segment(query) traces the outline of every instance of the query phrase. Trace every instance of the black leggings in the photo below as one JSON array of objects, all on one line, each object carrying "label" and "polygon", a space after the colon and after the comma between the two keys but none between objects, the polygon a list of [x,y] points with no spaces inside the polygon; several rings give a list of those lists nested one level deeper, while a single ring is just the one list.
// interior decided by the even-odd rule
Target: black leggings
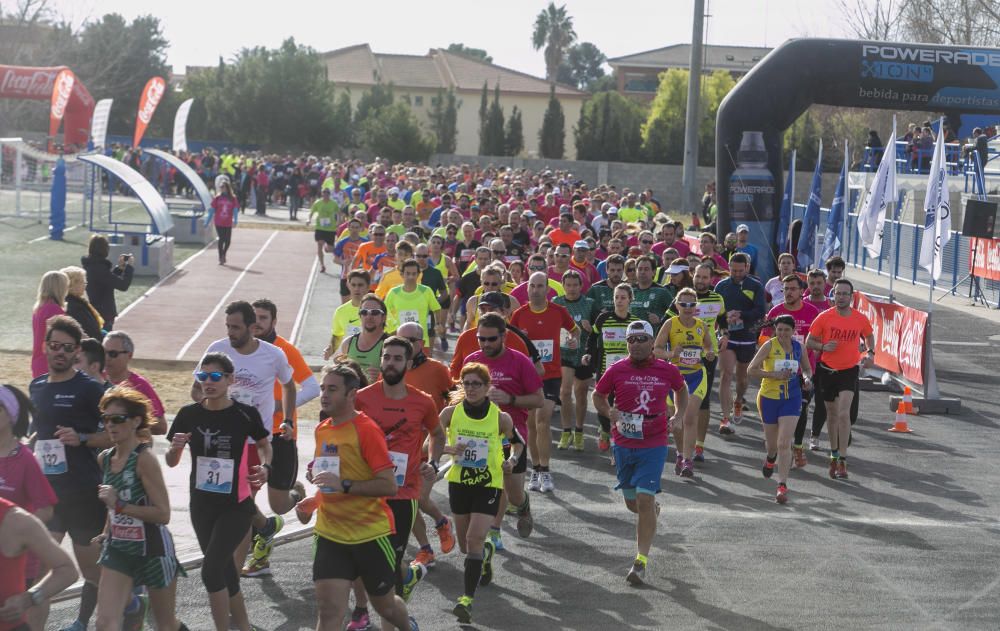
[{"label": "black leggings", "polygon": [[232,227],[226,227],[216,226],[218,252],[221,259],[225,257],[230,246],[231,242]]},{"label": "black leggings", "polygon": [[201,577],[206,589],[209,593],[214,593],[226,588],[231,598],[240,592],[239,573],[234,560],[234,554],[238,546],[250,528],[256,505],[251,497],[236,505],[217,500],[213,501],[192,501],[190,508],[190,516],[204,559],[201,571]]}]

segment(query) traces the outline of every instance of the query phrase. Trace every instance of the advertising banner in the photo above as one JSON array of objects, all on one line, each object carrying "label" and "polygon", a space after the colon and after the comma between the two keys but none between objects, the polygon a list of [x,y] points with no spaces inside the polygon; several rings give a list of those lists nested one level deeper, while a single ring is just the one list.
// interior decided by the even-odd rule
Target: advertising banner
[{"label": "advertising banner", "polygon": [[195,99],[189,98],[180,105],[175,116],[172,147],[175,152],[188,151],[186,136],[186,125],[192,104]]},{"label": "advertising banner", "polygon": [[[972,270],[975,276],[983,279],[1000,280],[1000,239],[982,239],[974,238],[970,240],[970,260],[973,260],[973,266]],[[975,250],[975,256],[971,253]]]},{"label": "advertising banner", "polygon": [[875,342],[875,365],[884,370],[899,375],[916,384],[924,384],[923,359],[926,337],[927,313],[896,303],[885,303],[857,291],[854,300],[854,307],[870,319],[873,327]]},{"label": "advertising banner", "polygon": [[54,138],[58,131],[64,117],[67,105],[71,97],[73,86],[75,82],[75,76],[72,71],[67,68],[60,71],[54,81],[51,95],[50,108],[50,115],[49,138]]},{"label": "advertising banner", "polygon": [[91,134],[91,138],[94,148],[101,148],[105,146],[111,108],[114,100],[109,98],[98,101],[95,107],[92,121]]},{"label": "advertising banner", "polygon": [[139,103],[133,142],[133,146],[138,146],[155,111],[165,92],[166,86],[165,80],[161,77],[156,76],[149,79],[144,88]]},{"label": "advertising banner", "polygon": [[[94,103],[93,99],[84,85],[76,78],[70,83],[64,78],[64,92],[57,91],[58,77],[65,77],[63,73],[68,72],[73,76],[71,71],[64,66],[52,67],[28,67],[0,65],[0,99],[23,99],[45,101],[55,104],[54,95],[59,94],[58,99],[64,125],[64,144],[70,150],[86,146]],[[50,134],[53,137],[58,130],[57,126]],[[69,94],[64,94],[67,83]],[[50,127],[53,122],[50,117]]]}]

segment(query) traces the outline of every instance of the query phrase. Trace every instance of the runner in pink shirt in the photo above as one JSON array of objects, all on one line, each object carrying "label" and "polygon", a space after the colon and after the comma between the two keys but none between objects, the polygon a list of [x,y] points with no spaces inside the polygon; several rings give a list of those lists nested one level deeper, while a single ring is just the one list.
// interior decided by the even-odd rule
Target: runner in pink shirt
[{"label": "runner in pink shirt", "polygon": [[[637,540],[637,555],[625,579],[630,585],[637,586],[644,584],[647,559],[656,530],[657,504],[654,498],[660,491],[660,482],[668,454],[667,439],[670,423],[682,419],[688,404],[688,391],[684,380],[677,367],[652,355],[654,336],[653,328],[648,322],[640,320],[630,323],[626,331],[628,357],[612,364],[604,373],[594,389],[593,401],[598,414],[611,418],[614,457],[618,480],[616,488],[621,489],[627,509],[638,515]],[[672,392],[677,416],[668,420],[666,400]]]}]

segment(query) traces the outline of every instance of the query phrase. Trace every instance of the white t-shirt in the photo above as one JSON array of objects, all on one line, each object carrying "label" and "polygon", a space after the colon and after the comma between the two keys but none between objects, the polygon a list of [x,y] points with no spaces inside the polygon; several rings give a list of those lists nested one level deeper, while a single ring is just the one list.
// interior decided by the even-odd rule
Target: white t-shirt
[{"label": "white t-shirt", "polygon": [[232,346],[228,338],[223,338],[212,343],[206,350],[205,354],[213,352],[223,352],[232,360],[235,369],[233,385],[229,389],[230,398],[255,407],[266,422],[273,417],[275,404],[274,393],[274,384],[276,380],[281,383],[285,383],[292,379],[293,371],[284,352],[279,347],[258,339],[258,349],[248,356],[237,352]]},{"label": "white t-shirt", "polygon": [[768,280],[765,286],[765,291],[771,295],[771,305],[777,305],[784,303],[783,292],[783,282],[779,276],[775,276]]}]

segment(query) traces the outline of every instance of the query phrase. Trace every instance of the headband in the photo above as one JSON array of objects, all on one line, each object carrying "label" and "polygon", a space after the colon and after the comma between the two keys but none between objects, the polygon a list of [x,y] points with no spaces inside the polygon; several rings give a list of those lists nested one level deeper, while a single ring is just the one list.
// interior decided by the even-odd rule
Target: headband
[{"label": "headband", "polygon": [[6,409],[12,420],[12,422],[16,422],[20,411],[20,405],[17,398],[13,392],[5,386],[0,385],[0,405]]}]

